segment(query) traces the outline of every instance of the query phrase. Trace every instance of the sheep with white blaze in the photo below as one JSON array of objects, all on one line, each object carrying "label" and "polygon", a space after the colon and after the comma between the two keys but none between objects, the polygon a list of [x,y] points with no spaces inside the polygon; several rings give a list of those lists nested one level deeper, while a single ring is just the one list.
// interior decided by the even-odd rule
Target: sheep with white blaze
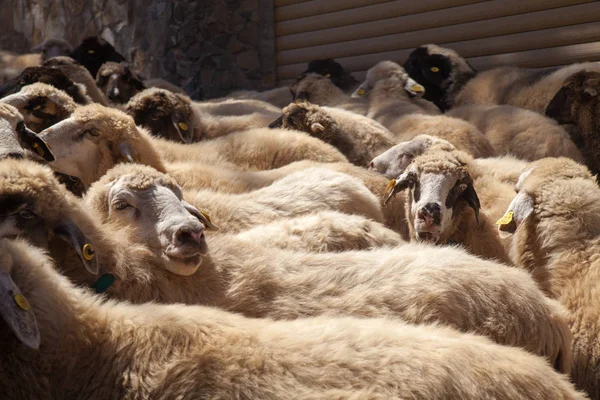
[{"label": "sheep with white blaze", "polygon": [[321,317],[295,321],[278,321],[252,319],[207,307],[151,304],[138,306],[103,300],[76,286],[57,272],[47,255],[22,241],[0,240],[0,312],[3,322],[0,326],[0,335],[5,343],[0,384],[4,398],[9,400],[54,398],[121,399],[214,398],[277,399],[291,396],[305,399],[366,397],[439,399],[444,398],[476,399],[481,397],[580,400],[587,396],[576,391],[564,376],[553,371],[545,361],[522,350],[497,345],[484,338],[434,326],[416,327],[397,321]]}]

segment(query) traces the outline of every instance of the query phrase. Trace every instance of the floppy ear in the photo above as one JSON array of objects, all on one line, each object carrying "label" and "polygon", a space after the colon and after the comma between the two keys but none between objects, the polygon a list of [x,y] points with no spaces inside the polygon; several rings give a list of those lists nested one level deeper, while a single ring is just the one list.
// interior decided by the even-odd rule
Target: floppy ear
[{"label": "floppy ear", "polygon": [[192,142],[194,138],[193,133],[193,127],[188,119],[180,113],[174,111],[171,116],[172,123],[177,131],[179,136],[183,142],[183,143],[188,144]]},{"label": "floppy ear", "polygon": [[370,90],[370,88],[367,82],[368,81],[364,81],[351,95],[352,98],[360,98],[368,94]]},{"label": "floppy ear", "polygon": [[182,202],[187,211],[194,216],[199,219],[206,228],[205,229],[218,231],[220,229],[212,223],[210,217],[207,213],[199,211],[197,208],[183,200]]},{"label": "floppy ear", "polygon": [[495,223],[498,225],[499,231],[510,234],[514,234],[519,225],[533,213],[534,209],[534,202],[532,197],[528,194],[524,192],[520,192],[512,201],[503,217]]},{"label": "floppy ear", "polygon": [[282,115],[268,125],[268,128],[272,129],[277,128],[282,128],[283,126],[283,122],[284,116],[282,113]]},{"label": "floppy ear", "polygon": [[71,244],[76,251],[84,266],[91,274],[98,274],[99,269],[98,264],[98,258],[96,254],[95,249],[90,240],[83,233],[75,223],[68,219],[64,218],[53,228],[56,235],[66,242]]},{"label": "floppy ear", "polygon": [[[35,316],[30,307],[28,302],[14,282],[8,272],[0,271],[0,315],[16,336],[23,344],[32,349],[38,349],[40,344],[40,336]],[[12,261],[10,256],[6,254],[3,261]]]},{"label": "floppy ear", "polygon": [[405,85],[404,89],[409,93],[415,96],[423,96],[425,93],[425,88],[409,77]]},{"label": "floppy ear", "polygon": [[118,148],[121,155],[130,162],[133,163],[140,163],[140,158],[138,153],[134,150],[132,145],[128,142],[126,141],[122,141],[124,142],[119,143]]},{"label": "floppy ear", "polygon": [[466,189],[462,192],[462,197],[474,211],[477,223],[479,224],[480,201],[476,192],[473,185],[473,181],[468,181],[470,182],[466,182]]},{"label": "floppy ear", "polygon": [[413,171],[406,171],[396,179],[391,180],[388,185],[384,194],[384,205],[386,205],[396,193],[403,191],[410,187],[413,187],[416,181],[416,177]]},{"label": "floppy ear", "polygon": [[25,147],[34,152],[47,161],[54,161],[55,158],[46,142],[42,139],[34,132],[28,129],[22,121],[17,124],[16,129],[22,146]]},{"label": "floppy ear", "polygon": [[545,111],[546,116],[555,120],[560,124],[568,124],[576,122],[572,118],[571,112],[573,101],[573,97],[568,88],[562,87],[556,94],[550,102],[547,107]]}]

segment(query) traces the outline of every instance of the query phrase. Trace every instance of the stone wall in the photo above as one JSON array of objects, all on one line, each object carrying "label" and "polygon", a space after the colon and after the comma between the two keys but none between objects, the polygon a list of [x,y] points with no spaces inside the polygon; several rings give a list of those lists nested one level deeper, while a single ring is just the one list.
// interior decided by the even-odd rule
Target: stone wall
[{"label": "stone wall", "polygon": [[275,62],[273,20],[273,0],[206,0],[202,1],[128,0],[1,0],[9,6],[4,7],[0,16],[0,49],[22,53],[49,37],[63,38],[75,45],[87,36],[100,34],[109,41],[147,77],[161,77],[183,88],[195,99],[219,97],[237,89],[264,90],[275,86]]}]

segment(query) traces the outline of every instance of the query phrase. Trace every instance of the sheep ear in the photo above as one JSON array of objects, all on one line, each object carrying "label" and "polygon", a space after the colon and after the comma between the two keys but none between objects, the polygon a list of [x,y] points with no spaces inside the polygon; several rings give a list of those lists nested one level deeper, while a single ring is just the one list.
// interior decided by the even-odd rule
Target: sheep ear
[{"label": "sheep ear", "polygon": [[[0,315],[16,336],[23,344],[32,349],[38,349],[40,344],[40,336],[35,316],[28,302],[12,279],[8,272],[2,270],[0,273]],[[10,256],[6,254],[2,256],[4,260],[10,260]]]},{"label": "sheep ear", "polygon": [[386,205],[396,193],[403,191],[410,187],[413,187],[415,183],[415,174],[412,172],[405,172],[396,179],[392,179],[389,183],[384,194],[384,205]]},{"label": "sheep ear", "polygon": [[425,93],[425,88],[409,77],[405,85],[404,89],[409,93],[416,96],[423,96]]},{"label": "sheep ear", "polygon": [[205,212],[200,212],[197,208],[183,200],[182,202],[187,211],[194,216],[199,219],[206,228],[205,229],[218,231],[220,229],[213,224],[211,220],[209,215]]},{"label": "sheep ear", "polygon": [[365,80],[351,95],[352,98],[360,98],[368,94],[370,90],[368,83]]},{"label": "sheep ear", "polygon": [[184,143],[188,144],[192,142],[194,137],[193,134],[193,127],[187,118],[179,113],[173,111],[171,118],[173,125],[177,131],[179,136]]},{"label": "sheep ear", "polygon": [[67,219],[63,219],[55,226],[54,231],[56,235],[66,242],[71,244],[76,251],[84,266],[91,274],[98,274],[99,270],[98,263],[98,258],[96,254],[95,249],[91,242],[76,225],[76,224]]},{"label": "sheep ear", "polygon": [[54,161],[55,158],[49,147],[46,142],[42,139],[34,132],[27,128],[23,122],[18,122],[16,129],[18,134],[22,145],[46,160],[47,161]]},{"label": "sheep ear", "polygon": [[282,128],[283,126],[284,115],[282,113],[282,115],[268,125],[268,128],[273,129],[278,128]]},{"label": "sheep ear", "polygon": [[128,142],[126,141],[122,141],[124,142],[119,143],[118,147],[120,154],[130,162],[133,163],[140,163],[140,158],[138,153],[134,150],[132,145]]},{"label": "sheep ear", "polygon": [[312,133],[320,133],[324,131],[325,129],[323,125],[319,123],[314,123],[312,124],[311,125],[311,129]]},{"label": "sheep ear", "polygon": [[479,224],[480,201],[477,194],[475,190],[472,182],[470,182],[465,189],[462,194],[463,199],[467,202],[470,207],[474,210],[477,224]]},{"label": "sheep ear", "polygon": [[496,222],[498,226],[499,231],[506,235],[514,234],[520,224],[532,214],[534,210],[534,204],[533,199],[528,193],[520,192],[513,200],[509,206],[504,216]]},{"label": "sheep ear", "polygon": [[546,116],[555,120],[560,124],[569,124],[575,122],[572,117],[571,113],[573,102],[573,98],[569,91],[566,87],[562,87],[556,94],[550,102],[547,107],[545,111]]}]

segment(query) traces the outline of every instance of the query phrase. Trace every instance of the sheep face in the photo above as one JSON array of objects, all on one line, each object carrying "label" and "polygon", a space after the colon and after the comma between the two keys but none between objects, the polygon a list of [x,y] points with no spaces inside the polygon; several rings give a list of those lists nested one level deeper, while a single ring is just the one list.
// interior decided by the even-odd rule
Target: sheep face
[{"label": "sheep face", "polygon": [[408,189],[407,202],[407,219],[415,240],[444,244],[452,233],[453,220],[458,208],[462,208],[466,205],[472,207],[478,220],[479,200],[473,186],[473,182],[465,163],[461,160],[460,155],[441,151],[432,151],[418,157],[411,163],[404,173],[397,178],[392,189],[392,194],[403,190]]},{"label": "sheep face", "polygon": [[53,161],[54,157],[47,145],[39,136],[26,127],[23,117],[16,108],[10,105],[0,103],[0,159],[9,158],[21,159],[25,156],[24,149],[29,149],[35,154],[43,158],[48,161]]},{"label": "sheep face", "polygon": [[[293,103],[283,109],[283,115],[277,120],[269,126],[301,131],[321,137],[321,133],[325,131],[331,131],[331,127],[337,122],[318,106],[305,102]],[[278,122],[277,126],[273,125]]]},{"label": "sheep face", "polygon": [[86,201],[99,211],[105,222],[116,229],[127,227],[137,241],[149,247],[162,262],[163,267],[174,274],[185,276],[194,274],[202,262],[202,257],[208,255],[208,250],[203,229],[213,227],[209,220],[193,206],[183,200],[181,190],[172,179],[148,167],[136,166],[120,166],[109,172],[108,176],[92,188]]},{"label": "sheep face", "polygon": [[127,113],[133,117],[136,125],[142,126],[150,130],[153,135],[177,142],[189,143],[194,140],[193,116],[193,112],[189,98],[163,89],[156,89],[152,88],[144,91],[133,97],[127,106]]},{"label": "sheep face", "polygon": [[563,86],[549,103],[546,110],[546,115],[556,120],[561,124],[571,124],[575,123],[581,126],[582,129],[597,130],[600,126],[600,106],[599,102],[600,84],[600,73],[582,71],[571,76],[564,82]]},{"label": "sheep face", "polygon": [[141,79],[130,67],[127,63],[108,62],[102,65],[97,75],[96,83],[98,87],[112,103],[119,104],[127,103],[135,94],[145,89],[145,86]]},{"label": "sheep face", "polygon": [[414,96],[423,96],[425,92],[425,88],[409,77],[402,67],[391,61],[382,61],[377,64],[368,70],[366,80],[352,93],[351,97],[356,98],[366,96],[377,87],[383,86],[388,94],[392,92],[399,94],[403,94],[406,98]]},{"label": "sheep face", "polygon": [[11,238],[20,237],[28,240],[37,247],[47,248],[51,240],[56,237],[64,240],[74,248],[86,269],[95,274],[98,272],[98,262],[92,242],[81,230],[73,218],[78,211],[77,203],[55,179],[50,169],[29,161],[3,160],[0,163],[0,238]]},{"label": "sheep face", "polygon": [[126,61],[124,57],[116,51],[114,47],[109,43],[101,38],[97,37],[87,37],[82,42],[69,56],[87,68],[91,75],[95,77],[102,64],[109,61],[118,62]]}]

